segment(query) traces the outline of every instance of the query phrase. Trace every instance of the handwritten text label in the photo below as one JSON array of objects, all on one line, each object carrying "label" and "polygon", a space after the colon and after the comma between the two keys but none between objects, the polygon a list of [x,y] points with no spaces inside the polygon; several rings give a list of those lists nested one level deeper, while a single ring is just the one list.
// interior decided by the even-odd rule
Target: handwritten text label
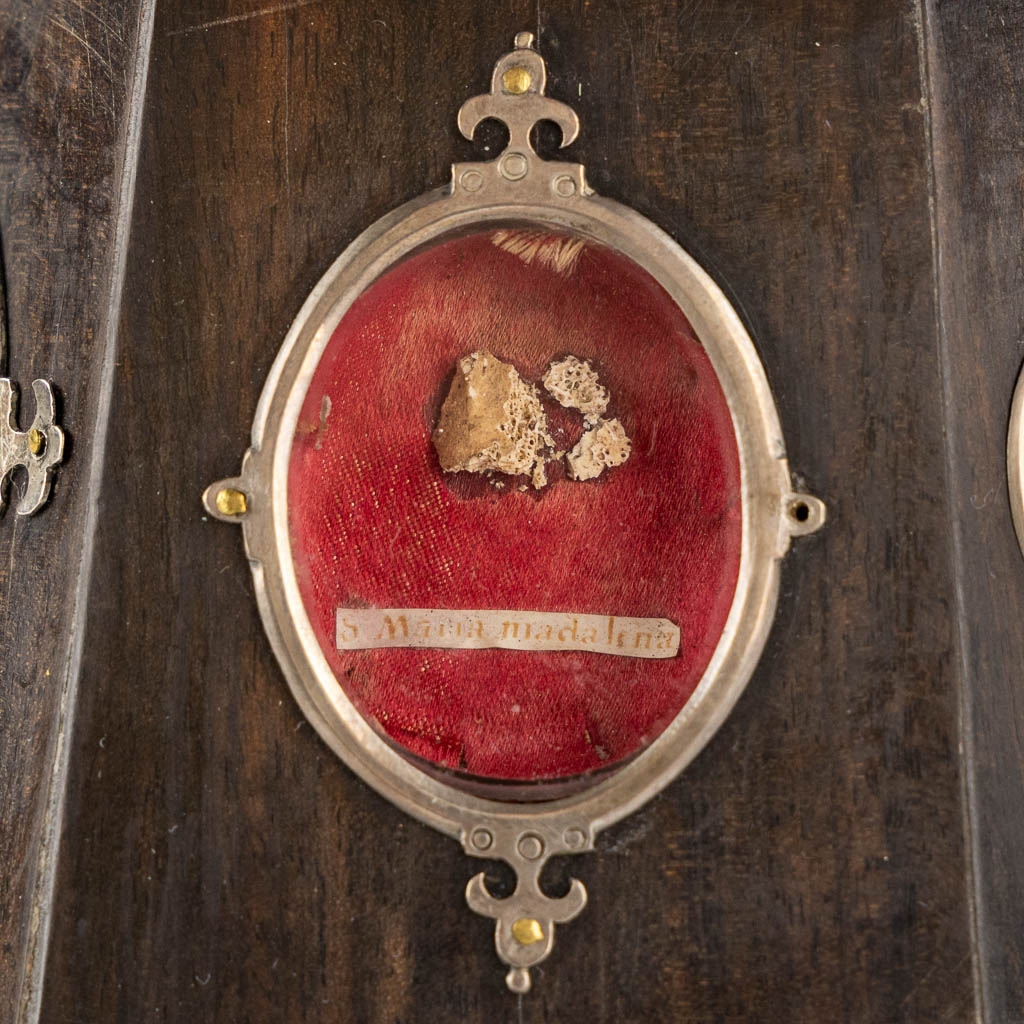
[{"label": "handwritten text label", "polygon": [[605,616],[581,614],[490,610],[390,609],[338,608],[336,615],[336,645],[339,650],[371,649],[388,647],[470,649],[499,648],[527,651],[580,651],[639,658],[671,658],[679,653],[680,629],[668,619]]}]

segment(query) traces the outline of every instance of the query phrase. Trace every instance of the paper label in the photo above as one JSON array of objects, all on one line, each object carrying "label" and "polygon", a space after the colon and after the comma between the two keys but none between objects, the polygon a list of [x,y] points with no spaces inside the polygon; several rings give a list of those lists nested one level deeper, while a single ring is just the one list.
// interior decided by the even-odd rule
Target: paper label
[{"label": "paper label", "polygon": [[501,610],[376,609],[338,608],[336,614],[336,646],[340,651],[391,647],[467,649],[501,648],[524,651],[583,651],[608,655],[641,658],[673,658],[679,653],[680,629],[668,619],[590,615],[565,612],[532,612]]}]

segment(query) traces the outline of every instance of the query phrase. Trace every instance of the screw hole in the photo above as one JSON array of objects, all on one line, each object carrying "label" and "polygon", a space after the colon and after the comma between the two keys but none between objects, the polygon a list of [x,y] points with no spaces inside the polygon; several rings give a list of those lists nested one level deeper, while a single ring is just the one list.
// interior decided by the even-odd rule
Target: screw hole
[{"label": "screw hole", "polygon": [[806,523],[810,517],[810,509],[806,502],[801,501],[794,504],[791,509],[791,515],[793,519],[799,523]]}]

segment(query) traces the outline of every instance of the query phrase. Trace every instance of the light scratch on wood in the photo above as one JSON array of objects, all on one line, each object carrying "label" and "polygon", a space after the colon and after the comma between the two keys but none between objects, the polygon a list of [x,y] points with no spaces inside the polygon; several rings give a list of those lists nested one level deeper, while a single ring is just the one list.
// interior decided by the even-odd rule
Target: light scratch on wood
[{"label": "light scratch on wood", "polygon": [[87,60],[90,53],[96,56],[100,62],[109,78],[111,69],[109,59],[105,57],[90,43],[67,24],[55,16],[51,15],[49,19],[53,24],[76,39],[85,48],[87,55]]},{"label": "light scratch on wood", "polygon": [[99,24],[103,27],[105,31],[113,35],[119,42],[123,42],[123,38],[116,26],[112,24],[105,19],[96,11],[92,9],[82,0],[68,0],[66,1],[84,14],[92,17]]},{"label": "light scratch on wood", "polygon": [[168,31],[167,36],[179,36],[204,31],[215,27],[242,22],[305,7],[321,2],[321,0],[294,0],[294,2],[277,5],[241,14],[224,17],[179,29]]},{"label": "light scratch on wood", "polygon": [[283,18],[284,24],[283,40],[285,51],[284,98],[285,109],[284,122],[284,145],[285,175],[286,195],[290,196],[290,160],[289,127],[290,109],[289,98],[290,60],[291,51],[287,20]]}]

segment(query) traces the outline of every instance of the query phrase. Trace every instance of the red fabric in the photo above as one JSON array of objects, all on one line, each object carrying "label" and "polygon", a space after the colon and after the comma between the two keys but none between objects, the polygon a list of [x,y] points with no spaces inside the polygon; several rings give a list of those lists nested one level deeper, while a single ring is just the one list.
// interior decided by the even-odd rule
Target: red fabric
[{"label": "red fabric", "polygon": [[[612,764],[643,749],[672,721],[700,680],[724,626],[735,588],[741,547],[740,464],[727,403],[708,360],[682,313],[647,273],[611,250],[587,243],[572,271],[563,275],[498,248],[489,232],[439,244],[392,269],[362,295],[337,328],[314,375],[299,419],[290,466],[289,516],[301,592],[315,631],[340,684],[366,717],[400,745],[432,762],[484,777],[523,780],[565,777]],[[634,445],[629,461],[594,481],[574,482],[549,463],[549,487],[521,492],[522,479],[505,478],[502,491],[477,474],[442,474],[430,438],[458,358],[479,347],[516,366],[525,379],[538,383],[551,360],[569,353],[590,361],[612,394],[607,417],[619,417]],[[575,652],[386,649],[338,652],[333,645],[335,610],[338,606],[525,610],[668,618],[681,627],[680,654],[663,662]],[[581,432],[580,417],[546,401],[557,441],[571,447]],[[321,427],[324,396],[332,403]]]}]

